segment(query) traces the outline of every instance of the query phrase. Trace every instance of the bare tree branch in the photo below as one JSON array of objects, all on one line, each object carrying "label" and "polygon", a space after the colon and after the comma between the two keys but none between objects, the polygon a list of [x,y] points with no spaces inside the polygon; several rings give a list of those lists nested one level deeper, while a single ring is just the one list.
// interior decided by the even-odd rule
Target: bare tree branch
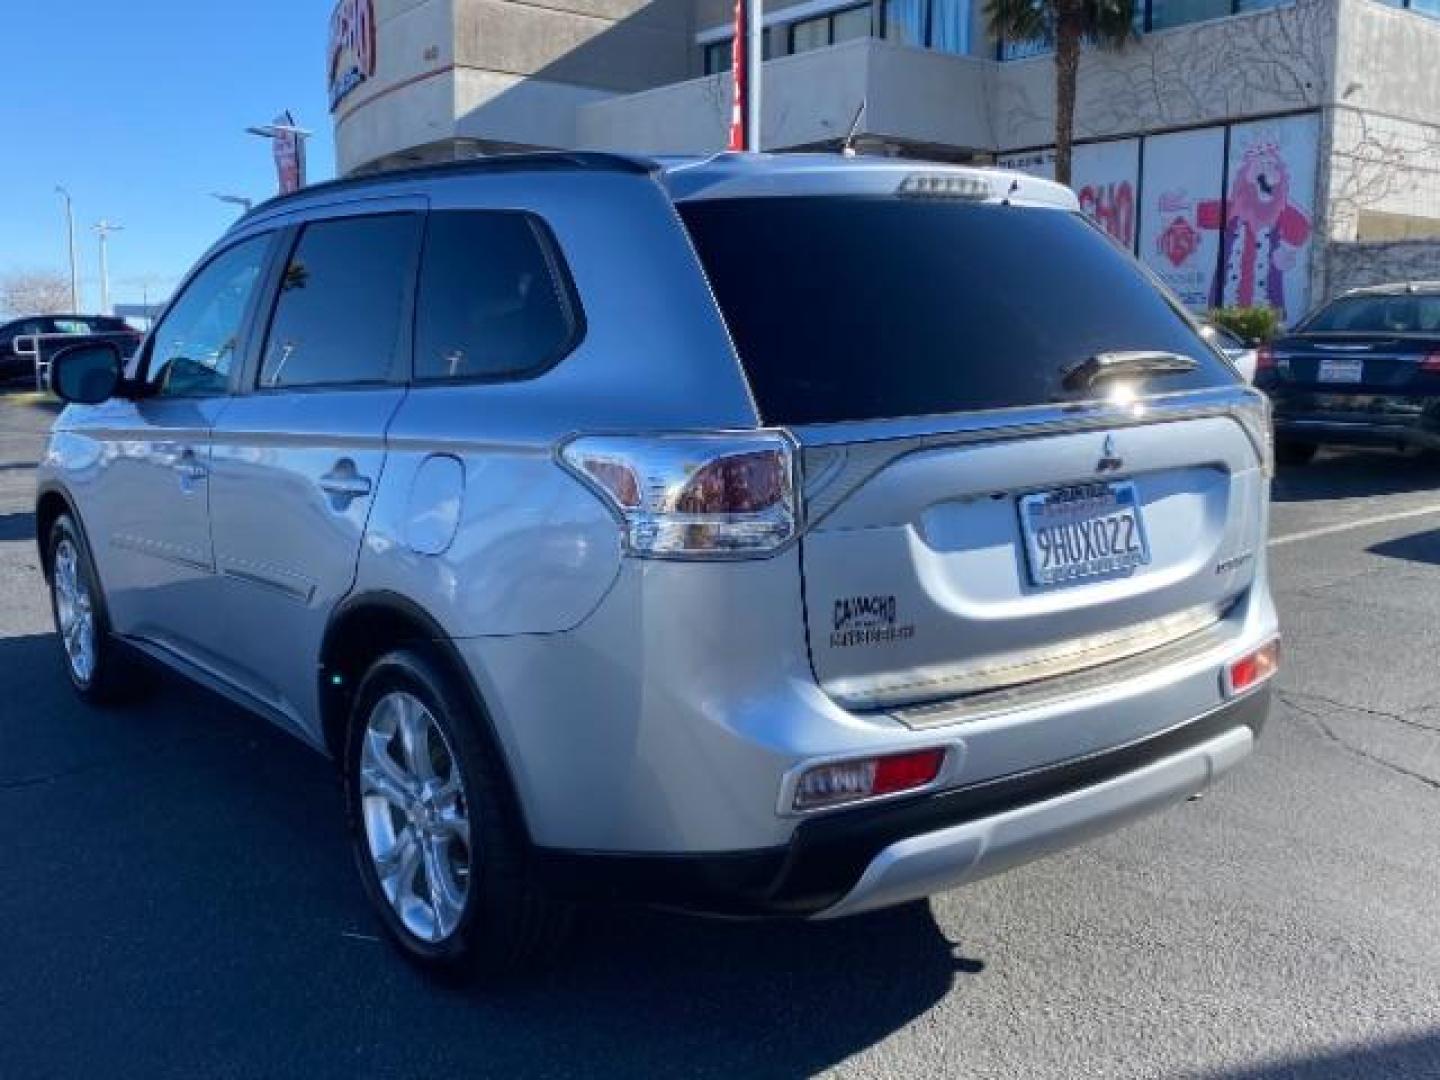
[{"label": "bare tree branch", "polygon": [[32,315],[66,313],[70,304],[70,287],[68,278],[59,273],[42,270],[17,270],[0,276],[0,315],[10,318]]}]

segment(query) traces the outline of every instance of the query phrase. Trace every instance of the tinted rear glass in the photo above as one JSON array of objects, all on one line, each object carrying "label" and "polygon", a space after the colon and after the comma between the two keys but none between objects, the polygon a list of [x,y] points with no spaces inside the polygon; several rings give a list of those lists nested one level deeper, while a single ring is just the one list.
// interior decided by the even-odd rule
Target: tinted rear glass
[{"label": "tinted rear glass", "polygon": [[932,200],[856,197],[774,197],[690,202],[680,207],[738,349],[764,420],[769,423],[797,424],[912,416],[1076,400],[1104,392],[1062,389],[1063,372],[1097,353],[1118,350],[1164,350],[1193,357],[1200,365],[1191,373],[1148,376],[1147,392],[1167,392],[1235,382],[1235,377],[1130,257],[1077,215],[1058,210]]},{"label": "tinted rear glass", "polygon": [[1440,295],[1398,295],[1342,298],[1321,309],[1301,328],[1306,331],[1376,333],[1386,334],[1403,333],[1440,333]]}]

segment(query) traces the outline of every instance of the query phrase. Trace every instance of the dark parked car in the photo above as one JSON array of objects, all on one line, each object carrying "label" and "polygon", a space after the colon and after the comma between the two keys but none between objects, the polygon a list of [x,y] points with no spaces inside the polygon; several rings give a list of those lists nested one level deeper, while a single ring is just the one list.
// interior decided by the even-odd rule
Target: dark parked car
[{"label": "dark parked car", "polygon": [[137,349],[143,336],[122,319],[109,316],[61,314],[25,317],[0,325],[0,383],[34,379],[34,362],[32,357],[18,353],[15,347],[16,339],[28,336],[59,334],[82,336],[106,335],[116,341],[124,355],[129,356]]},{"label": "dark parked car", "polygon": [[1440,448],[1440,281],[1379,286],[1349,291],[1318,309],[1292,331],[1259,352],[1255,384],[1271,396],[1274,406],[1278,458],[1285,463],[1302,464],[1312,459],[1321,443]]}]

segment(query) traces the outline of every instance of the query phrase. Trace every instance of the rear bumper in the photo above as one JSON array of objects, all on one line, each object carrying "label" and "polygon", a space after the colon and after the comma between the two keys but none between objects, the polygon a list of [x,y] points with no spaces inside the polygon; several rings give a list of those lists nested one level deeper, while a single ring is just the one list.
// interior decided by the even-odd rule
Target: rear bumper
[{"label": "rear bumper", "polygon": [[1276,397],[1274,422],[1277,435],[1294,440],[1359,445],[1411,445],[1425,447],[1440,447],[1440,397],[1391,397],[1363,395],[1349,401],[1344,395],[1299,395],[1288,397]]},{"label": "rear bumper", "polygon": [[1265,724],[1271,693],[1266,686],[1197,718],[1131,744],[1032,771],[905,800],[813,819],[801,823],[789,844],[771,849],[700,855],[633,855],[539,849],[536,854],[541,875],[552,888],[570,896],[644,903],[715,915],[839,917],[897,904],[960,885],[1072,845],[1197,793],[1246,757]]}]

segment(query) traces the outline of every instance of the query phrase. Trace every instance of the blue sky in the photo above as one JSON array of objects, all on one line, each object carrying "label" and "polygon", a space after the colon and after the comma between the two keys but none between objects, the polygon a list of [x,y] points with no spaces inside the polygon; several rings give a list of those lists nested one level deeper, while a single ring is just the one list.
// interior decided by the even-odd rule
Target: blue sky
[{"label": "blue sky", "polygon": [[0,170],[0,273],[20,268],[68,272],[62,201],[53,188],[63,183],[74,196],[85,309],[99,307],[97,240],[90,227],[103,216],[126,227],[109,242],[112,301],[139,302],[144,292],[162,297],[239,211],[210,197],[215,191],[261,199],[275,193],[275,177],[267,141],[243,133],[248,125],[268,122],[288,107],[314,135],[308,152],[311,181],[333,175],[333,146],[326,100],[325,67],[330,0],[3,0],[4,79],[0,84],[0,137],[5,165]]}]

